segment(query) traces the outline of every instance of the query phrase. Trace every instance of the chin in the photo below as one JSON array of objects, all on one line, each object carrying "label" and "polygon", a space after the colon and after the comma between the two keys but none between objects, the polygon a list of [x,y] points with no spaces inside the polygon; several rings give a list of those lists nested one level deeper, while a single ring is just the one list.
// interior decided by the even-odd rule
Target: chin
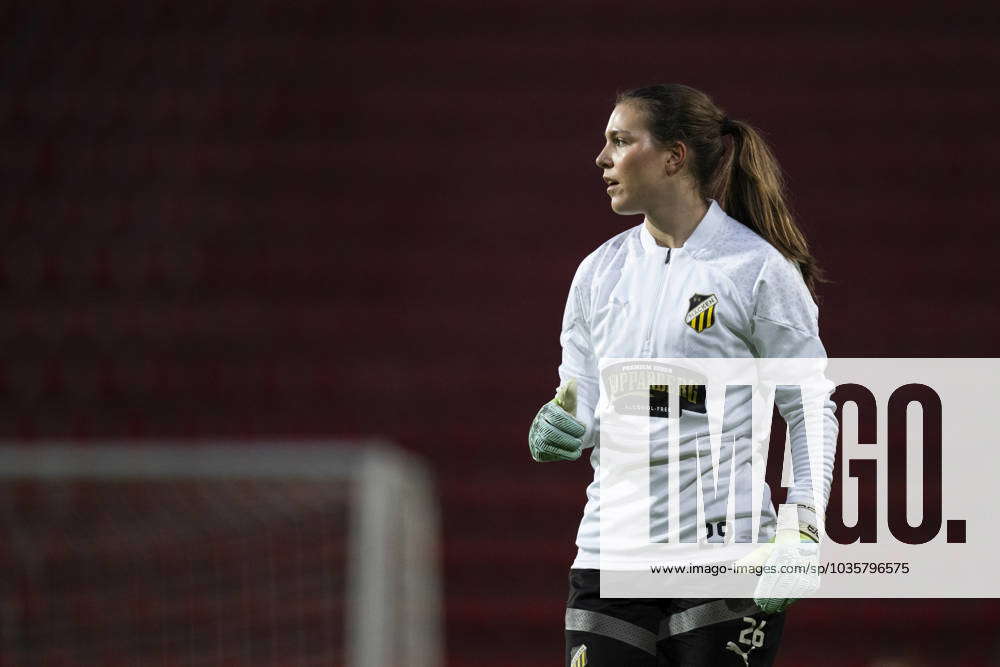
[{"label": "chin", "polygon": [[610,205],[613,212],[619,215],[630,215],[638,213],[627,206],[625,202],[617,202],[614,200],[612,200]]}]

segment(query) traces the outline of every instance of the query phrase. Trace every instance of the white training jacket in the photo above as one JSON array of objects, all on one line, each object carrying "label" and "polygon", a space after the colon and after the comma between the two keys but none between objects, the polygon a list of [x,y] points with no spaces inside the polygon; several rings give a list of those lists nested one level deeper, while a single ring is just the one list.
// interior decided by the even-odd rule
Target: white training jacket
[{"label": "white training jacket", "polygon": [[[572,568],[600,568],[600,418],[594,416],[599,397],[599,360],[611,358],[650,358],[789,357],[826,358],[826,352],[818,336],[818,310],[796,265],[749,228],[728,216],[713,199],[710,208],[681,249],[660,247],[642,223],[608,240],[583,260],[574,277],[566,305],[561,334],[562,362],[558,368],[561,384],[575,377],[578,382],[577,418],[585,424],[584,447],[594,447],[590,458],[594,473],[577,538],[578,553]],[[829,493],[837,433],[833,402],[828,399],[834,385],[828,382],[822,390],[823,447],[819,485],[814,487],[805,440],[805,420],[800,393],[776,391],[774,401],[789,427],[794,484],[786,502],[814,506],[822,516]],[[691,435],[703,428],[705,418],[696,412],[681,411],[682,462],[697,439]],[[765,540],[774,532],[775,518],[767,488],[760,529]],[[737,484],[750,465],[748,448],[733,447]],[[649,509],[650,533],[653,538],[668,525],[662,509]],[[708,501],[703,518],[710,521],[726,516],[724,507],[712,507]],[[698,517],[682,515],[680,532],[692,535]],[[689,484],[699,468],[695,464],[680,472],[682,487]],[[749,423],[734,429],[734,439],[750,439]],[[749,519],[742,526],[737,516],[737,535],[749,531]],[[657,474],[653,463],[650,474],[651,485]],[[812,489],[821,488],[819,499]]]}]

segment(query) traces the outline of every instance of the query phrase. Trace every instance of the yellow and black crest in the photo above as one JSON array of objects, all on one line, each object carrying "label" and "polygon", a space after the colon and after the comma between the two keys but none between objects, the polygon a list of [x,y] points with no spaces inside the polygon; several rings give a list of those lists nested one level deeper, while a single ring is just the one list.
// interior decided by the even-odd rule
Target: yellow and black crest
[{"label": "yellow and black crest", "polygon": [[718,299],[715,294],[710,295],[694,294],[689,301],[689,310],[685,317],[685,323],[697,332],[700,333],[714,324],[715,320],[715,310],[718,303]]}]

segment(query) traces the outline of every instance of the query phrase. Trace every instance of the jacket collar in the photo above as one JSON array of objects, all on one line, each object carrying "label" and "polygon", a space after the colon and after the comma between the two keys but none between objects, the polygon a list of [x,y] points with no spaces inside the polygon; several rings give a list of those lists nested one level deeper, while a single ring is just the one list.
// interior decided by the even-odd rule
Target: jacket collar
[{"label": "jacket collar", "polygon": [[[690,237],[684,243],[683,248],[689,255],[709,246],[716,235],[722,229],[726,217],[725,213],[714,199],[709,199],[710,204],[706,213],[694,230]],[[639,225],[642,247],[646,252],[660,248],[648,230],[644,222]]]}]

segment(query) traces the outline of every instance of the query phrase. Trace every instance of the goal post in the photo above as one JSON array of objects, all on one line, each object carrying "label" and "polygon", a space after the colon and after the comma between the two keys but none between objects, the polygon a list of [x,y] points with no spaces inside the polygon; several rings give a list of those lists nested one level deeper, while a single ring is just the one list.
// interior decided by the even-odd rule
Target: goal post
[{"label": "goal post", "polygon": [[295,442],[228,442],[0,443],[0,559],[9,575],[0,589],[0,652],[15,664],[134,664],[136,660],[168,664],[281,664],[380,667],[393,664],[434,667],[443,665],[438,507],[430,473],[418,459],[382,440]]}]

